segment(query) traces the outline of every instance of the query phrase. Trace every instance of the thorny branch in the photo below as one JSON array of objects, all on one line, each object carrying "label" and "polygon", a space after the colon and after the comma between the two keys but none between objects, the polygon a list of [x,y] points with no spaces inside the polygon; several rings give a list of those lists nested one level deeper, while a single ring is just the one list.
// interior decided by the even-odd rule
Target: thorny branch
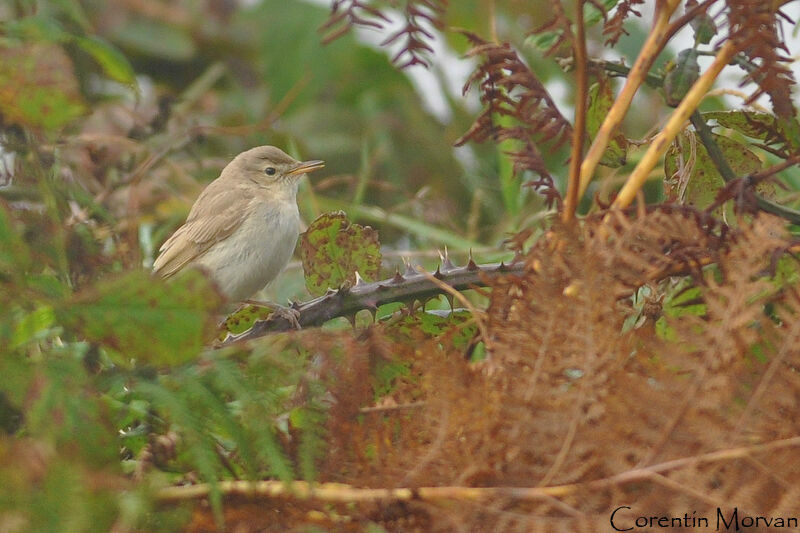
[{"label": "thorny branch", "polygon": [[[404,274],[396,273],[394,277],[376,282],[366,283],[360,280],[353,286],[330,291],[324,295],[306,302],[293,304],[292,308],[299,313],[298,322],[301,327],[317,326],[335,317],[354,316],[358,311],[365,310],[376,311],[378,306],[391,302],[403,301],[411,303],[415,301],[424,301],[435,296],[448,293],[440,284],[444,284],[457,291],[461,291],[486,285],[486,281],[494,277],[521,272],[524,266],[522,262],[516,261],[509,264],[498,264],[478,265],[470,259],[467,265],[456,268],[445,255],[440,266],[434,274],[420,272],[409,266]],[[291,330],[293,325],[286,317],[275,314],[264,320],[257,321],[250,329],[238,335],[231,335],[224,341],[224,345],[260,337],[274,332]],[[428,278],[432,275],[439,284]]]}]

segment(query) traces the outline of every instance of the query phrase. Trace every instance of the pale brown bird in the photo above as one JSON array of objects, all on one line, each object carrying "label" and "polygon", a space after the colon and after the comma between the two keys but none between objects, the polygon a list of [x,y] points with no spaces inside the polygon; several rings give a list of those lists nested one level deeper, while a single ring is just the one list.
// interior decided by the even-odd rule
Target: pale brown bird
[{"label": "pale brown bird", "polygon": [[192,207],[185,223],[161,246],[159,255],[153,265],[154,272],[166,278],[187,267],[200,266],[209,274],[228,301],[237,302],[250,297],[273,280],[290,260],[299,236],[300,221],[296,198],[299,178],[306,173],[322,168],[325,162],[316,160],[299,162],[274,146],[260,146],[239,154],[222,171],[219,177],[205,188]]}]

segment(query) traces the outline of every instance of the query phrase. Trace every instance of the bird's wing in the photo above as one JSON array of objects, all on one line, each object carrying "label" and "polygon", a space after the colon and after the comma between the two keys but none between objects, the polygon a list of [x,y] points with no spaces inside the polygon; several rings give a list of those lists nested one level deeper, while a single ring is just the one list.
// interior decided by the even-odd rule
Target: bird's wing
[{"label": "bird's wing", "polygon": [[229,236],[241,225],[249,210],[246,189],[227,183],[216,180],[203,191],[191,210],[186,222],[161,246],[159,255],[153,264],[153,271],[165,278],[174,274],[187,264],[203,255],[212,245]]}]

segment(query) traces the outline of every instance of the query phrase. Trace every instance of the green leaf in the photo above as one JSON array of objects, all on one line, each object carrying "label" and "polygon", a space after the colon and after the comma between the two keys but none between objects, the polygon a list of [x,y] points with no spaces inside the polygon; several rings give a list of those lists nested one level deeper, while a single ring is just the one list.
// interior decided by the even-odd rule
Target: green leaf
[{"label": "green leaf", "polygon": [[702,292],[700,288],[693,285],[690,280],[684,280],[666,292],[662,308],[663,315],[670,318],[676,318],[682,316],[704,316],[706,313],[706,306],[702,298]]},{"label": "green leaf", "polygon": [[690,25],[694,31],[695,35],[695,42],[699,44],[708,44],[718,31],[716,24],[711,16],[706,12],[705,12],[696,16],[690,21]]},{"label": "green leaf", "polygon": [[[601,78],[589,88],[589,102],[587,112],[587,132],[590,139],[594,139],[614,101],[614,97],[611,85],[606,78]],[[612,168],[622,167],[626,162],[627,156],[628,141],[622,133],[617,133],[611,140],[599,163]]]},{"label": "green leaf", "polygon": [[371,281],[377,280],[380,273],[381,255],[377,231],[371,228],[351,223],[342,211],[320,215],[301,237],[300,249],[305,275],[307,288],[313,296],[323,295],[328,288],[339,288],[344,282],[355,283],[355,272],[359,273],[364,280]]},{"label": "green leaf", "polygon": [[122,361],[133,359],[158,365],[173,365],[182,363],[196,356],[203,344],[204,334],[214,326],[213,312],[221,305],[221,297],[213,290],[209,281],[198,271],[190,270],[169,282],[165,282],[142,271],[132,272],[119,278],[103,281],[57,310],[57,314],[65,326],[74,330],[78,335],[112,349],[118,353]]},{"label": "green leaf", "polygon": [[[598,23],[603,20],[603,12],[592,2],[583,3],[583,9],[584,23],[586,27],[590,27]],[[616,6],[619,0],[600,0],[599,4],[604,8],[607,14],[614,6]]]},{"label": "green leaf", "polygon": [[752,111],[735,110],[733,111],[715,111],[702,113],[702,116],[705,121],[714,120],[722,127],[732,129],[746,136],[761,140],[766,140],[768,135],[768,131],[778,129],[778,123],[773,115],[767,113]]},{"label": "green leaf", "polygon": [[556,44],[563,34],[563,30],[558,30],[548,31],[532,35],[525,39],[525,44],[531,46],[540,51],[548,51]]},{"label": "green leaf", "polygon": [[256,321],[267,319],[273,310],[268,307],[253,305],[246,305],[227,316],[222,325],[220,333],[218,338],[220,341],[225,339],[228,333],[237,334],[249,330]]},{"label": "green leaf", "polygon": [[659,338],[669,341],[677,341],[677,334],[671,322],[687,316],[705,316],[707,308],[700,288],[694,285],[692,279],[684,278],[675,285],[666,290],[662,306],[662,316],[657,319],[655,325],[655,331]]},{"label": "green leaf", "polygon": [[29,313],[17,322],[10,344],[12,349],[17,348],[35,340],[45,338],[48,334],[55,321],[55,313],[52,307],[45,305]]},{"label": "green leaf", "polygon": [[680,52],[676,60],[669,62],[666,68],[667,72],[664,78],[664,82],[663,86],[666,103],[672,107],[677,107],[688,92],[691,87],[699,77],[699,67],[697,50],[691,49],[685,49]]},{"label": "green leaf", "polygon": [[92,57],[100,66],[108,77],[116,81],[132,86],[136,86],[136,81],[134,69],[127,59],[124,54],[111,44],[100,37],[94,36],[87,37],[75,37],[73,40],[75,44]]},{"label": "green leaf", "polygon": [[[695,132],[683,131],[665,154],[665,188],[669,197],[700,209],[705,209],[711,205],[725,182]],[[730,138],[714,134],[714,139],[731,168],[738,176],[745,176],[761,169],[761,162],[757,155],[744,145]]]}]

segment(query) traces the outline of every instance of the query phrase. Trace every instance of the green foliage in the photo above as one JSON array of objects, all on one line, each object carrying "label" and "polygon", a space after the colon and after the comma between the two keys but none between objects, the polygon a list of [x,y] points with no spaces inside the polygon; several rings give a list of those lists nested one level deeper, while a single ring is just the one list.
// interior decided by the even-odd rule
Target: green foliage
[{"label": "green foliage", "polygon": [[680,52],[675,60],[668,63],[665,68],[666,72],[663,85],[666,103],[672,107],[677,107],[689,90],[699,77],[699,70],[698,55],[696,49],[685,49]]},{"label": "green foliage", "polygon": [[73,42],[95,60],[110,79],[132,86],[136,85],[135,73],[132,66],[121,52],[107,41],[97,36],[89,36],[85,37],[74,37]]},{"label": "green foliage", "polygon": [[228,333],[234,334],[238,334],[248,330],[252,326],[255,321],[266,319],[273,311],[273,309],[256,305],[246,305],[241,308],[231,313],[227,316],[222,324],[219,340],[224,340]]},{"label": "green foliage", "polygon": [[55,130],[60,128],[85,112],[86,108],[78,86],[71,60],[59,46],[41,43],[40,44],[3,46],[0,51],[0,111],[5,121],[36,129]]},{"label": "green foliage", "polygon": [[[705,209],[713,203],[720,189],[724,186],[725,182],[696,133],[685,130],[665,154],[664,172],[668,179],[665,183],[669,197],[674,198],[700,209]],[[760,170],[762,164],[757,155],[745,145],[727,137],[715,135],[714,139],[734,172],[741,177]]]},{"label": "green foliage", "polygon": [[707,121],[714,120],[722,127],[732,129],[746,136],[764,141],[770,137],[770,130],[774,130],[778,126],[778,122],[774,116],[767,113],[748,110],[728,110],[724,111],[712,111],[702,113],[703,118]]},{"label": "green foliage", "polygon": [[197,271],[188,271],[170,284],[140,271],[96,284],[91,290],[80,294],[58,309],[59,318],[65,326],[74,330],[80,336],[102,344],[118,353],[117,362],[124,363],[130,357],[143,363],[179,364],[195,357],[213,323],[212,313],[219,308],[222,301],[204,275]]},{"label": "green foliage", "polygon": [[704,316],[706,312],[706,306],[702,299],[702,290],[687,280],[682,281],[668,288],[663,296],[662,316],[658,317],[655,323],[655,331],[658,336],[666,340],[676,340],[676,333],[670,325],[670,319],[678,319],[685,316]]},{"label": "green foliage", "polygon": [[[589,101],[587,111],[587,132],[590,139],[594,139],[614,100],[611,83],[607,78],[603,77],[589,88]],[[612,168],[625,165],[627,158],[628,141],[622,133],[617,133],[611,140],[599,163]]]},{"label": "green foliage", "polygon": [[381,259],[380,245],[377,233],[374,229],[351,223],[343,212],[323,214],[315,220],[301,237],[300,252],[304,268],[307,288],[312,295],[318,296],[325,293],[328,288],[338,288],[346,282],[354,285],[356,271],[365,281],[376,281],[380,275]]}]

